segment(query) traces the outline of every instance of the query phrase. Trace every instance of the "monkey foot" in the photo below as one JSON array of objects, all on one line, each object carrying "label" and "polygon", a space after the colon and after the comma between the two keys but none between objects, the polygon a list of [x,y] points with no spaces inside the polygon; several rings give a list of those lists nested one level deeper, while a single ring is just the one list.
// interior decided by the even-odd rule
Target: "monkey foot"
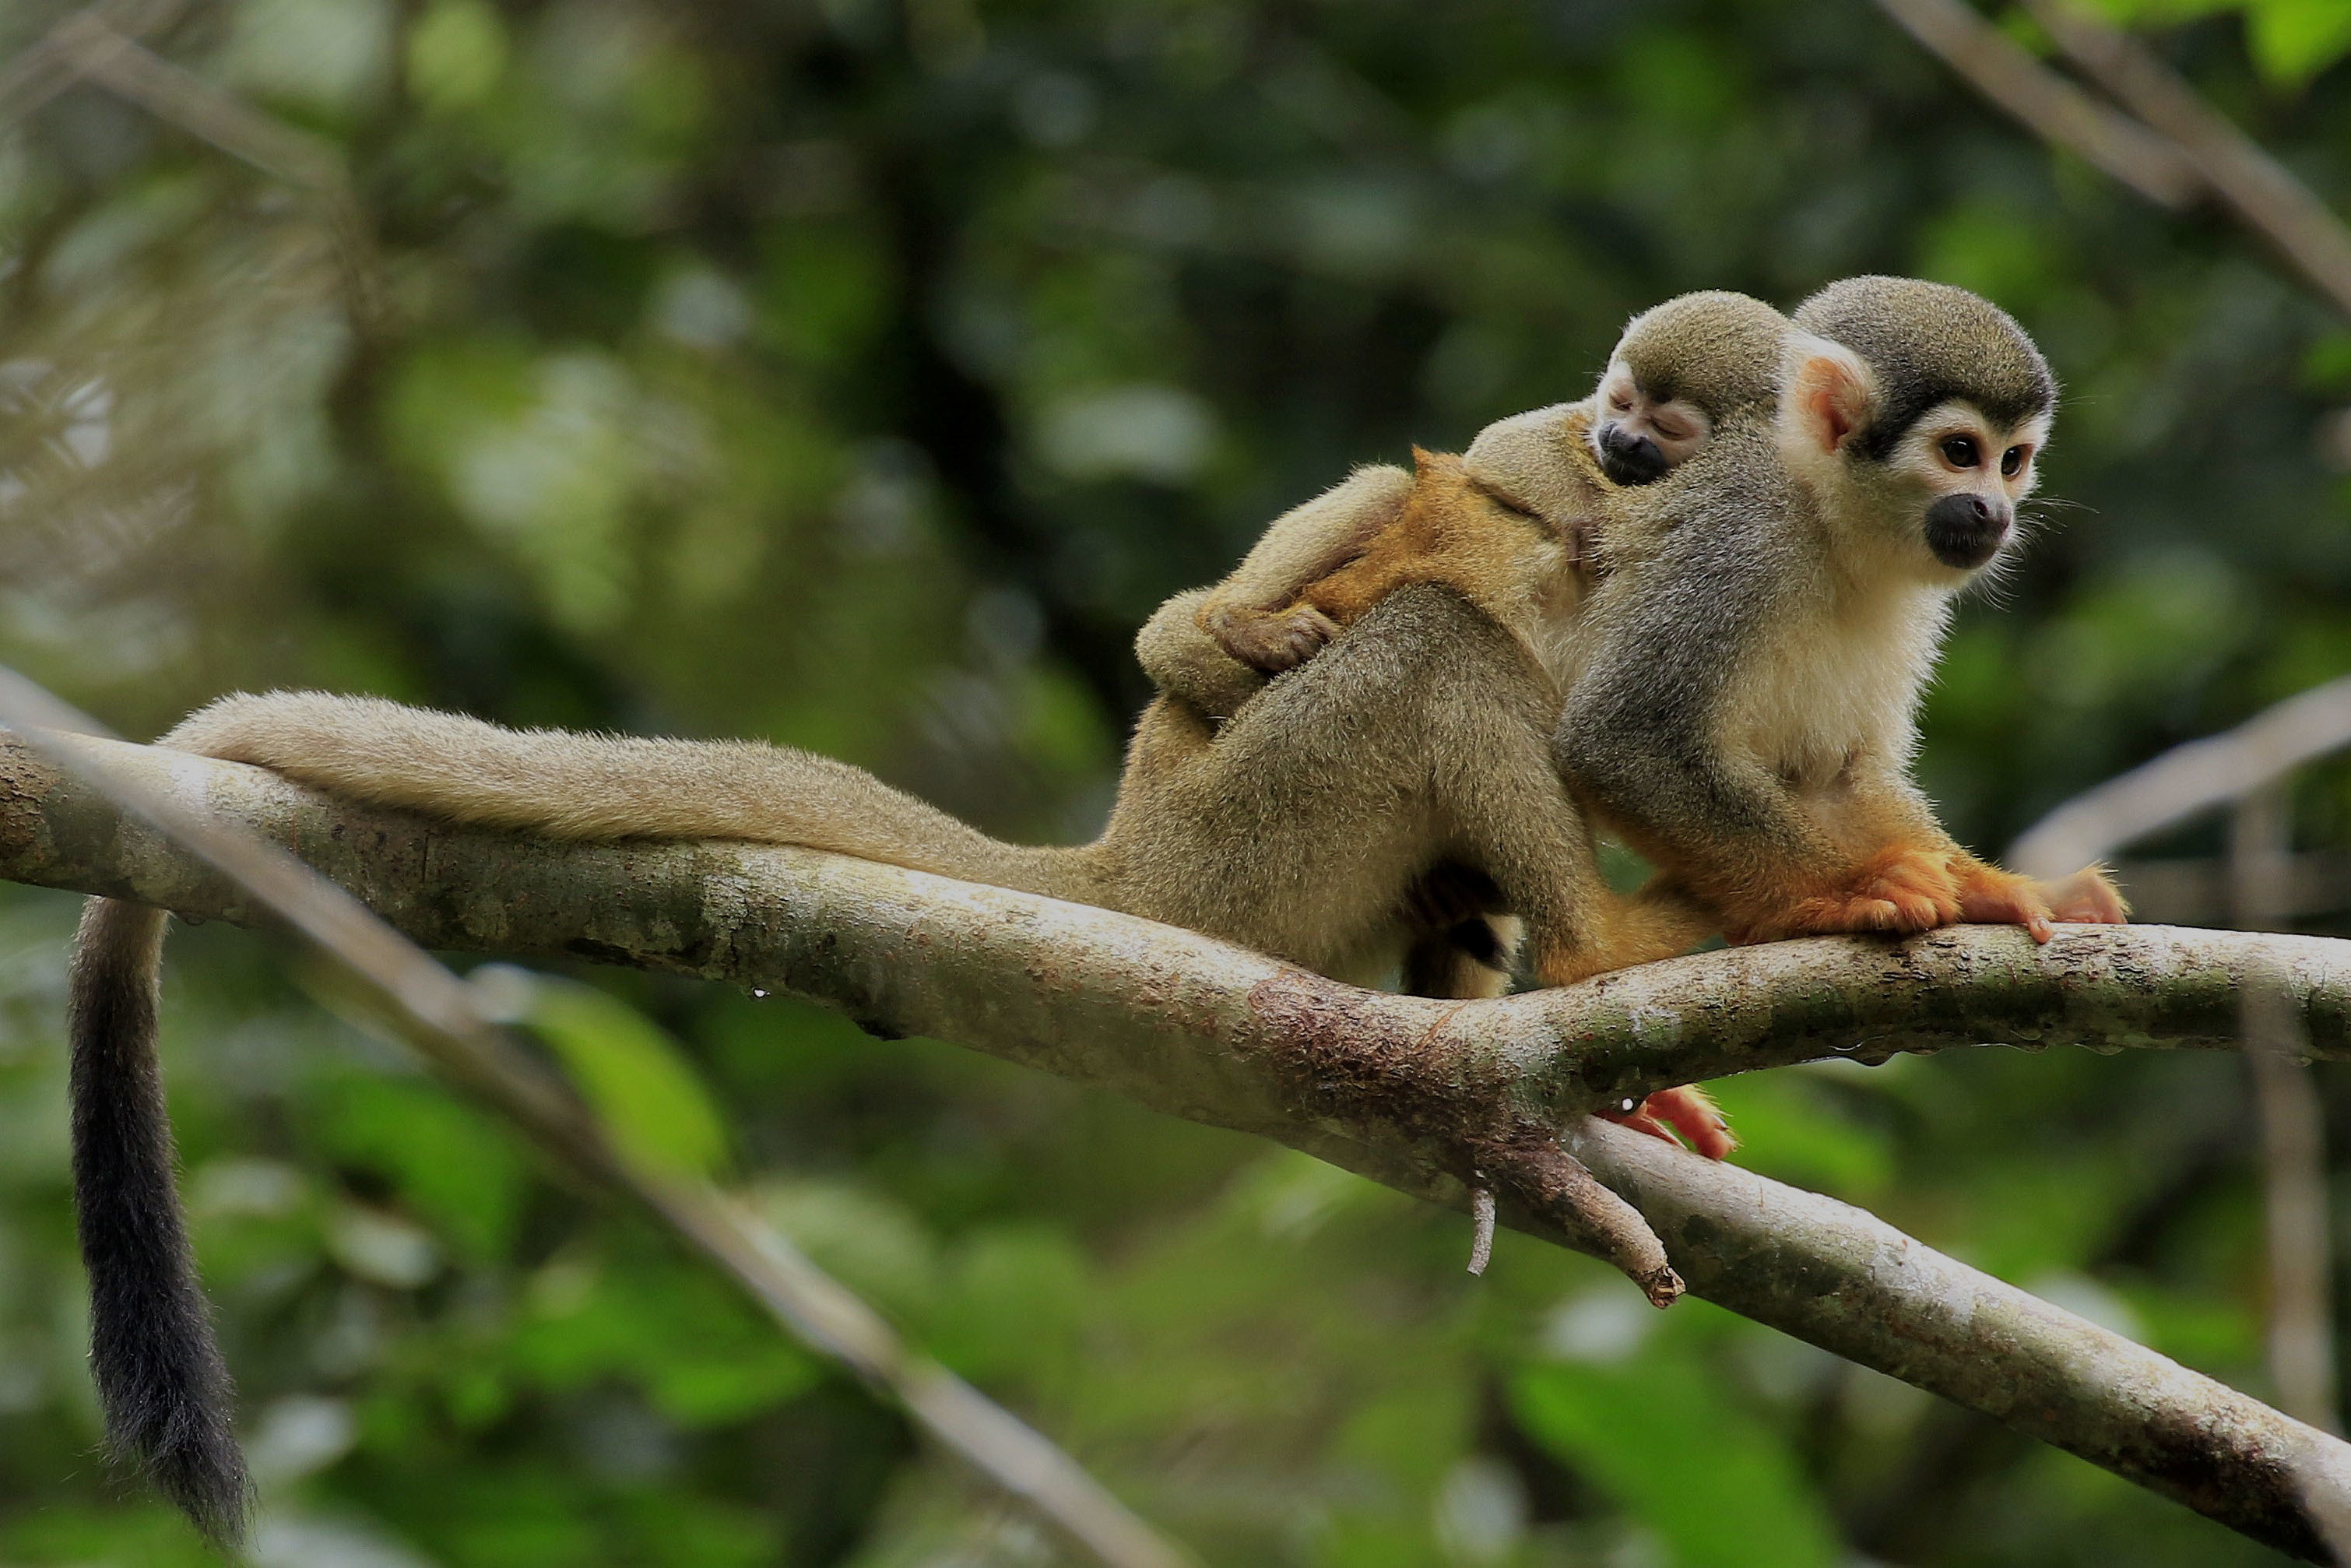
[{"label": "monkey foot", "polygon": [[1596,1113],[1603,1118],[1670,1142],[1685,1143],[1691,1150],[1709,1159],[1721,1160],[1737,1147],[1737,1140],[1718,1106],[1705,1091],[1692,1084],[1654,1092],[1642,1102]]},{"label": "monkey foot", "polygon": [[1216,611],[1204,618],[1204,628],[1233,658],[1268,674],[1279,674],[1306,663],[1340,632],[1338,625],[1311,604],[1301,602],[1280,611],[1234,608]]},{"label": "monkey foot", "polygon": [[2040,883],[2029,878],[1977,862],[1967,862],[1959,868],[1961,919],[1975,924],[2021,925],[2036,943],[2046,943],[2053,935],[2052,910]]},{"label": "monkey foot", "polygon": [[1959,884],[1941,854],[1897,844],[1867,858],[1836,891],[1801,899],[1775,916],[1755,923],[1740,935],[1743,941],[1755,942],[1798,936],[1866,933],[1914,934],[1957,922],[1961,916]]}]

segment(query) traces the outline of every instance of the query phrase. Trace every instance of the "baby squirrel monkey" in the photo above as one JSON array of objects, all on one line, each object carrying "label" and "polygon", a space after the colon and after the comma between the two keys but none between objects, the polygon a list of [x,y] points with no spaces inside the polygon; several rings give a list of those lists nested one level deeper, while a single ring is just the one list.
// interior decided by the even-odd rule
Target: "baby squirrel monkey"
[{"label": "baby squirrel monkey", "polygon": [[[1277,520],[1235,573],[1206,592],[1169,601],[1138,643],[1146,669],[1162,687],[1216,714],[1229,713],[1262,683],[1248,673],[1274,674],[1301,664],[1388,591],[1406,581],[1447,581],[1486,607],[1524,591],[1509,558],[1509,533],[1455,517],[1445,533],[1396,527],[1409,482],[1399,469],[1362,469],[1347,484]],[[1623,331],[1594,393],[1579,402],[1534,411],[1489,426],[1464,455],[1468,473],[1508,507],[1547,519],[1566,534],[1588,580],[1596,541],[1591,533],[1608,487],[1650,484],[1695,455],[1718,420],[1771,403],[1785,318],[1764,302],[1726,290],[1678,296],[1635,318]],[[1186,612],[1242,671],[1183,635],[1173,616]]]},{"label": "baby squirrel monkey", "polygon": [[[350,800],[421,811],[447,821],[588,841],[717,838],[805,846],[1139,915],[1243,943],[1325,974],[1366,976],[1404,956],[1429,991],[1496,995],[1505,979],[1493,954],[1458,952],[1428,906],[1432,883],[1524,921],[1535,975],[1553,986],[1685,949],[1704,923],[1670,893],[1627,902],[1601,878],[1588,827],[1550,755],[1562,692],[1535,653],[1540,618],[1575,600],[1572,554],[1553,532],[1501,505],[1451,458],[1428,458],[1402,502],[1401,520],[1442,534],[1474,516],[1515,537],[1510,558],[1528,583],[1498,618],[1444,583],[1407,584],[1369,610],[1347,638],[1219,727],[1187,704],[1161,699],[1140,720],[1104,834],[1085,847],[1029,848],[999,842],[849,766],[802,751],[750,743],[637,739],[512,729],[384,702],[301,692],[226,698],[190,717],[163,744],[266,767]],[[138,1458],[200,1527],[219,1540],[239,1534],[250,1491],[229,1418],[234,1399],[190,1257],[178,1205],[156,1048],[156,990],[166,917],[159,909],[99,898],[87,905],[72,967],[69,1022],[77,1208],[92,1293],[92,1365],[113,1447]],[[1648,1103],[1705,1153],[1727,1150],[1729,1135],[1702,1099],[1667,1096]]]}]

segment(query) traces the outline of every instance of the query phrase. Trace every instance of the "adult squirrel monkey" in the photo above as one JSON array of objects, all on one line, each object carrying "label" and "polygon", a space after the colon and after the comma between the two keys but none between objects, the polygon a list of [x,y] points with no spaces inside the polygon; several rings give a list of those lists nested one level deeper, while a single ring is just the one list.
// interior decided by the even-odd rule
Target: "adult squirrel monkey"
[{"label": "adult squirrel monkey", "polygon": [[[163,745],[266,767],[342,798],[465,822],[583,840],[721,838],[805,846],[1123,911],[1241,942],[1328,975],[1365,977],[1402,957],[1449,995],[1493,994],[1505,978],[1495,963],[1459,952],[1444,931],[1459,908],[1504,910],[1524,923],[1535,977],[1552,985],[1683,950],[1706,926],[1672,892],[1625,901],[1599,874],[1588,826],[1550,756],[1562,691],[1540,651],[1558,646],[1542,622],[1574,611],[1574,553],[1552,530],[1473,483],[1459,459],[1428,457],[1410,482],[1399,516],[1416,528],[1460,529],[1474,517],[1510,535],[1525,589],[1491,611],[1445,583],[1406,584],[1367,611],[1350,636],[1220,727],[1190,705],[1163,698],[1142,716],[1102,838],[1081,848],[1027,848],[999,842],[849,766],[801,751],[751,743],[635,739],[513,729],[381,701],[298,692],[225,698],[190,717]],[[176,1198],[156,1050],[156,990],[166,915],[141,905],[92,899],[77,941],[70,1003],[77,1204],[92,1291],[92,1363],[113,1446],[136,1458],[203,1529],[223,1540],[240,1533],[249,1490],[228,1417],[233,1398],[190,1257]],[[1634,1110],[1635,1120],[1670,1122],[1704,1153],[1726,1152],[1729,1134],[1702,1096],[1671,1091]]]},{"label": "adult squirrel monkey", "polygon": [[1810,933],[1922,930],[1959,920],[2018,924],[2044,942],[2054,922],[2121,922],[2125,906],[2095,867],[2049,886],[1996,869],[1954,842],[1910,777],[1917,706],[1959,593],[2013,542],[2017,503],[2031,492],[2053,411],[2056,383],[2034,344],[2007,314],[1967,290],[1917,280],[1871,277],[1830,285],[1799,308],[1782,350],[1775,404],[1719,422],[1689,460],[1649,486],[1623,493],[1603,528],[1607,570],[1581,617],[1555,755],[1582,799],[1746,942]]}]

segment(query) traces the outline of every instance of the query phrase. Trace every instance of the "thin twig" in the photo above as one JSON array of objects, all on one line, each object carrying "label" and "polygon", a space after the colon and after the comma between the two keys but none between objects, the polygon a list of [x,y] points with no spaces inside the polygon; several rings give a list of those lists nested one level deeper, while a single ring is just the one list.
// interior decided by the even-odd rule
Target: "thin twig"
[{"label": "thin twig", "polygon": [[139,779],[108,768],[85,747],[59,744],[53,732],[104,735],[104,728],[16,673],[0,666],[0,727],[209,865],[359,981],[392,1013],[392,1023],[437,1073],[516,1124],[552,1158],[600,1186],[634,1199],[728,1276],[784,1327],[900,1404],[936,1440],[1111,1568],[1179,1568],[1190,1559],[1127,1510],[1062,1450],[929,1358],[906,1346],[878,1313],[713,1186],[648,1168],[624,1155],[591,1113],[486,1015],[474,989],[350,895],[280,849]]},{"label": "thin twig", "polygon": [[2157,204],[2174,210],[2186,207],[2205,192],[2204,180],[2174,143],[2095,99],[2046,66],[1962,0],[1877,0],[1881,9],[1987,97],[2050,142],[2066,148]]},{"label": "thin twig", "polygon": [[2137,38],[2067,0],[2024,0],[2027,8],[2071,60],[2152,130],[2171,141],[2217,197],[2273,245],[2310,283],[2346,314],[2351,314],[2351,231],[2331,209],[2248,135],[2208,103],[2183,78]]},{"label": "thin twig", "polygon": [[1471,1188],[1472,1247],[1467,1271],[1473,1276],[1482,1276],[1490,1263],[1496,1228],[1497,1210],[1495,1198],[1490,1186],[1481,1184]]}]

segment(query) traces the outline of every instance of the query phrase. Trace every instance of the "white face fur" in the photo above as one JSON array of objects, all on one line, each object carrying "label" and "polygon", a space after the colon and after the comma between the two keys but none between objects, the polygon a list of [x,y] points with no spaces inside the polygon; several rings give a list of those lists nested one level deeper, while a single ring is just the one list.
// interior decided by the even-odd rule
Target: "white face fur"
[{"label": "white face fur", "polygon": [[2017,505],[2032,492],[2050,422],[2044,412],[2011,426],[1992,420],[1968,400],[1952,400],[1930,408],[1906,431],[1881,464],[1859,464],[1846,447],[1860,438],[1879,401],[1875,379],[1858,358],[1838,345],[1800,334],[1791,351],[1782,414],[1783,448],[1797,465],[1842,492],[1862,491],[1865,509],[1899,526],[1896,548],[1933,576],[1969,575],[1990,564],[2014,536]]},{"label": "white face fur", "polygon": [[1613,360],[1596,393],[1597,407],[1587,438],[1603,469],[1612,483],[1638,486],[1656,479],[1694,455],[1711,432],[1711,420],[1695,404],[1685,400],[1656,398],[1642,388],[1627,367]]}]

